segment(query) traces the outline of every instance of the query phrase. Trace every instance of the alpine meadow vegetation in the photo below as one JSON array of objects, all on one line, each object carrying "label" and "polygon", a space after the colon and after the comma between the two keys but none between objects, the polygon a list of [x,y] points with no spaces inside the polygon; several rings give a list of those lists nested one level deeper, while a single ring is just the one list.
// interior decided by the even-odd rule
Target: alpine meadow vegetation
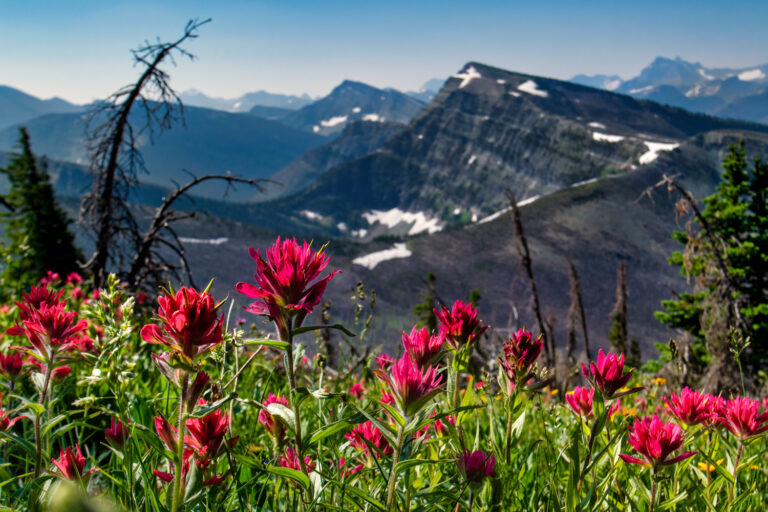
[{"label": "alpine meadow vegetation", "polygon": [[737,395],[718,396],[670,385],[666,379],[625,366],[625,355],[599,350],[596,360],[582,365],[582,383],[561,395],[541,361],[544,347],[541,337],[522,328],[497,349],[496,376],[472,369],[469,361],[488,328],[472,304],[460,301],[436,309],[437,331],[416,327],[402,335],[401,355],[370,354],[359,369],[327,366],[321,353],[310,357],[306,347],[315,332],[330,328],[354,336],[342,325],[306,325],[337,273],[323,247],[279,238],[264,253],[251,249],[255,265],[254,279],[237,283],[236,290],[250,299],[251,326],[205,289],[163,287],[154,301],[142,293],[132,295],[113,274],[102,289],[91,289],[76,272],[64,277],[51,271],[1,311],[4,333],[0,358],[1,399],[0,414],[0,491],[4,510],[125,510],[148,511],[245,510],[630,510],[762,510],[767,503],[760,487],[768,484],[765,461],[768,402]]}]

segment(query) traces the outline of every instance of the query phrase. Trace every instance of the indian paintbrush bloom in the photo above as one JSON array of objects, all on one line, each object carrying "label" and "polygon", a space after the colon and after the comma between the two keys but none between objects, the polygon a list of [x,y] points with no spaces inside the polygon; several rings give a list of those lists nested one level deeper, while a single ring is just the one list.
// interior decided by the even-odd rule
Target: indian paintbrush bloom
[{"label": "indian paintbrush bloom", "polygon": [[[345,434],[345,438],[350,442],[350,445],[369,456],[375,455],[376,458],[381,458],[383,455],[388,456],[392,455],[394,451],[392,447],[376,426],[370,420],[364,423],[355,425],[349,433]],[[371,451],[366,441],[377,449],[373,455]]]},{"label": "indian paintbrush bloom", "polygon": [[[189,446],[196,454],[201,459],[216,459],[222,452],[224,437],[229,426],[229,416],[225,414],[220,410],[216,410],[200,418],[187,419],[186,424],[187,429],[192,436],[185,436],[185,445]],[[200,398],[199,405],[206,405],[206,401]],[[236,437],[232,439],[236,442]]]},{"label": "indian paintbrush bloom", "polygon": [[339,462],[339,466],[341,477],[344,479],[346,479],[360,471],[364,468],[363,464],[360,464],[352,468],[345,467],[347,462],[344,457],[340,457]]},{"label": "indian paintbrush bloom", "polygon": [[394,359],[390,356],[386,354],[382,353],[376,357],[376,362],[380,370],[388,371],[394,362]]},{"label": "indian paintbrush bloom", "polygon": [[361,383],[356,382],[351,385],[349,389],[349,394],[353,396],[354,398],[358,400],[362,398],[364,394],[365,390]]},{"label": "indian paintbrush bloom", "polygon": [[257,265],[255,276],[256,285],[242,282],[237,283],[236,288],[240,293],[257,300],[245,308],[249,312],[259,315],[267,316],[274,321],[282,338],[286,337],[289,320],[295,316],[297,325],[301,324],[305,316],[320,302],[328,283],[339,271],[335,269],[323,278],[316,280],[329,263],[329,257],[325,255],[323,246],[318,252],[313,251],[311,245],[305,242],[301,246],[293,239],[281,240],[279,236],[275,243],[266,250],[266,259],[262,258],[260,252],[250,247],[249,252]]},{"label": "indian paintbrush bloom", "polygon": [[457,463],[459,471],[467,483],[474,484],[480,483],[487,477],[493,477],[495,474],[495,457],[491,454],[486,455],[480,450],[472,452],[465,450],[458,458]]},{"label": "indian paintbrush bloom", "polygon": [[589,369],[582,363],[582,373],[596,389],[600,390],[605,399],[613,398],[621,388],[625,387],[631,378],[632,372],[624,374],[624,362],[625,358],[624,354],[618,357],[613,353],[606,354],[600,349],[598,355],[597,363],[591,361]]},{"label": "indian paintbrush bloom", "polygon": [[461,301],[457,300],[449,311],[448,307],[442,306],[441,310],[433,309],[434,313],[440,322],[442,327],[445,332],[446,341],[452,349],[457,350],[470,344],[487,330],[489,326],[480,326],[480,321],[477,315],[477,311],[472,307],[471,303],[465,304]]},{"label": "indian paintbrush bloom", "polygon": [[[594,388],[587,388],[576,386],[573,391],[565,395],[565,401],[569,404],[575,415],[584,419],[591,419],[594,415],[593,403],[594,393]],[[609,408],[608,419],[620,408],[620,403],[618,402]]]},{"label": "indian paintbrush bloom", "polygon": [[[301,466],[298,457],[292,448],[287,447],[284,454],[280,457],[279,462],[280,466],[284,467],[298,471],[301,471]],[[314,469],[314,463],[312,463],[310,456],[306,456],[304,460],[307,471],[310,472]]]},{"label": "indian paintbrush bloom", "polygon": [[105,439],[115,448],[121,450],[123,449],[125,442],[129,436],[129,429],[118,419],[116,422],[115,417],[111,417],[110,427],[105,430]]},{"label": "indian paintbrush bloom", "polygon": [[0,394],[0,432],[5,432],[12,428],[15,423],[22,419],[26,419],[26,416],[17,416],[13,418],[10,418],[9,411],[5,411],[2,407],[2,394]]},{"label": "indian paintbrush bloom", "polygon": [[760,404],[758,400],[752,400],[748,398],[738,397],[730,399],[726,402],[719,421],[733,434],[742,440],[748,440],[768,430],[768,411],[764,411],[760,412]]},{"label": "indian paintbrush bloom", "polygon": [[77,481],[82,479],[85,483],[91,474],[99,469],[93,468],[84,473],[84,469],[86,460],[83,456],[81,452],[78,444],[75,444],[76,452],[73,452],[71,448],[61,449],[59,459],[52,459],[52,462],[60,472],[60,476],[68,480]]},{"label": "indian paintbrush bloom", "polygon": [[441,390],[442,375],[438,375],[437,368],[432,366],[424,366],[420,368],[407,353],[393,364],[389,374],[380,370],[375,371],[376,375],[388,384],[400,412],[407,416],[415,414],[436,394]]},{"label": "indian paintbrush bloom", "polygon": [[87,329],[87,320],[78,320],[76,312],[69,312],[65,310],[65,304],[60,303],[54,305],[42,304],[37,310],[31,311],[31,315],[23,321],[23,330],[35,350],[30,350],[42,361],[50,365],[57,350],[76,350],[81,333]]},{"label": "indian paintbrush bloom", "polygon": [[0,354],[0,373],[8,379],[12,381],[16,379],[20,374],[24,363],[22,355],[15,352],[10,352],[6,354]]},{"label": "indian paintbrush bloom", "polygon": [[682,423],[688,426],[696,425],[704,422],[710,418],[712,414],[711,408],[708,403],[710,396],[684,387],[680,392],[679,396],[672,392],[670,399],[663,398],[669,412]]},{"label": "indian paintbrush bloom", "polygon": [[157,318],[160,324],[146,324],[141,331],[141,338],[148,343],[164,345],[174,354],[183,357],[189,362],[194,362],[222,342],[222,318],[217,316],[218,310],[221,304],[216,304],[210,294],[206,292],[199,293],[191,288],[183,287],[174,294],[169,292],[158,298],[159,307],[157,313]]},{"label": "indian paintbrush bloom", "polygon": [[275,403],[280,404],[286,407],[289,407],[289,403],[287,399],[270,393],[266,399],[261,404],[265,407],[259,411],[258,419],[259,423],[265,427],[272,437],[278,440],[282,440],[285,436],[286,426],[278,419],[273,416],[266,408],[271,404]]},{"label": "indian paintbrush bloom", "polygon": [[177,450],[178,436],[178,430],[169,423],[166,419],[161,416],[155,416],[154,419],[156,431],[159,437],[163,442],[169,451],[174,452]]},{"label": "indian paintbrush bloom", "polygon": [[431,334],[426,327],[419,329],[414,325],[410,334],[402,333],[402,340],[405,350],[416,363],[420,365],[430,364],[441,352],[445,339],[445,331],[441,330],[438,334]]},{"label": "indian paintbrush bloom", "polygon": [[543,342],[540,336],[534,339],[531,332],[520,329],[504,344],[504,356],[499,361],[508,380],[518,386],[532,377],[533,367],[543,348]]},{"label": "indian paintbrush bloom", "polygon": [[644,459],[640,459],[624,454],[620,454],[621,458],[628,463],[641,465],[655,469],[660,466],[671,465],[686,459],[696,454],[698,452],[686,452],[670,459],[670,455],[682,446],[684,441],[682,430],[678,424],[672,422],[666,423],[657,416],[637,419],[630,428],[630,433],[628,441]]}]

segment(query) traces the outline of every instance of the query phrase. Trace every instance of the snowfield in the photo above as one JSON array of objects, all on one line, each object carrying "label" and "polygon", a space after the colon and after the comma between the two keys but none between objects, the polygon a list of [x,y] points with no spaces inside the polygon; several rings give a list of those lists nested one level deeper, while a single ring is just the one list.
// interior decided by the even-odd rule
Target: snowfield
[{"label": "snowfield", "polygon": [[645,145],[650,149],[639,157],[639,162],[642,164],[647,164],[656,160],[660,151],[671,151],[679,147],[679,143],[665,143],[644,141]]},{"label": "snowfield", "polygon": [[423,212],[406,212],[396,207],[387,211],[372,210],[371,212],[361,214],[365,218],[369,225],[379,223],[386,226],[391,229],[401,223],[412,224],[412,225],[407,235],[415,235],[424,232],[431,234],[441,231],[443,227],[437,218],[430,218]]},{"label": "snowfield", "polygon": [[407,248],[405,243],[395,243],[392,248],[372,253],[353,259],[352,263],[372,269],[376,267],[380,263],[390,260],[410,257],[413,253]]},{"label": "snowfield", "polygon": [[545,91],[538,88],[538,85],[532,80],[528,80],[517,87],[517,89],[523,92],[533,95],[546,98],[550,95]]},{"label": "snowfield", "polygon": [[598,132],[593,132],[593,140],[600,142],[605,142],[614,143],[619,142],[625,139],[625,136],[605,134]]},{"label": "snowfield", "polygon": [[227,237],[204,239],[200,238],[184,237],[179,237],[179,240],[183,243],[201,244],[216,245],[220,245],[225,243],[229,241]]},{"label": "snowfield", "polygon": [[345,123],[348,118],[347,114],[342,116],[336,116],[329,119],[320,121],[320,124],[324,127],[328,128],[336,126]]}]

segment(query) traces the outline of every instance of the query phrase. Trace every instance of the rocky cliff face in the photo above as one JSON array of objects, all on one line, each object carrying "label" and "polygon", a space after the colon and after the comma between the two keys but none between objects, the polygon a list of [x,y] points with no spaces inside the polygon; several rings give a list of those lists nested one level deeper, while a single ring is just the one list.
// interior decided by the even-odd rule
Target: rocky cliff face
[{"label": "rocky cliff face", "polygon": [[[632,172],[652,162],[664,151],[672,151],[688,137],[709,130],[725,128],[746,128],[766,131],[766,127],[749,123],[726,121],[571,83],[509,72],[470,62],[458,73],[449,79],[435,99],[414,118],[407,127],[374,152],[328,171],[309,189],[284,200],[283,204],[309,209],[322,215],[327,221],[318,230],[340,222],[358,232],[365,228],[367,237],[393,232],[381,223],[367,221],[365,215],[373,211],[390,212],[394,210],[423,217],[439,226],[455,225],[479,220],[505,207],[504,190],[510,187],[520,200],[527,200],[585,181],[605,176]],[[390,228],[402,225],[393,219]]]}]

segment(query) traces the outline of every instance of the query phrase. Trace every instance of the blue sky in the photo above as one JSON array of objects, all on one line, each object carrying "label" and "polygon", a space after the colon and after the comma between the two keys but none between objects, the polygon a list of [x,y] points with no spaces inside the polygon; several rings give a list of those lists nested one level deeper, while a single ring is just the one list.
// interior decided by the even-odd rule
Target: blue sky
[{"label": "blue sky", "polygon": [[252,90],[323,95],[347,77],[381,87],[417,90],[427,79],[452,75],[467,61],[474,60],[511,70],[566,79],[578,73],[617,73],[625,79],[635,75],[656,56],[679,57],[713,67],[741,67],[768,62],[768,2],[762,1],[556,1],[496,2],[483,0],[463,1],[287,1],[156,1],[37,0],[7,1],[0,8],[0,82],[42,97],[60,96],[77,103],[103,97],[136,77],[129,51],[146,40],[177,38],[188,18],[213,18],[187,48],[199,57],[195,62],[181,61],[171,71],[172,83],[179,91],[194,88],[212,96],[233,97]]}]

